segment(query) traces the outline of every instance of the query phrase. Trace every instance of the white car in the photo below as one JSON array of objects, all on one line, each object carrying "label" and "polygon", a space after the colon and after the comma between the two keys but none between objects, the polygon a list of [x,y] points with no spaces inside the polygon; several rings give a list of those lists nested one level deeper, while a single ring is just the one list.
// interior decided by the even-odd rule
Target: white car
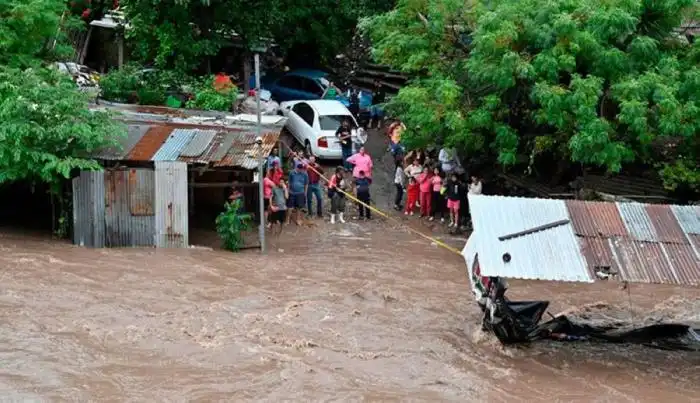
[{"label": "white car", "polygon": [[344,120],[349,120],[352,130],[353,147],[358,148],[366,142],[367,138],[365,130],[360,128],[356,120],[348,109],[340,102],[336,100],[311,100],[309,101],[292,101],[284,102],[279,106],[283,114],[288,118],[285,127],[295,138],[300,144],[304,145],[306,152],[323,159],[342,159],[342,152],[340,142],[336,136],[336,132]]}]

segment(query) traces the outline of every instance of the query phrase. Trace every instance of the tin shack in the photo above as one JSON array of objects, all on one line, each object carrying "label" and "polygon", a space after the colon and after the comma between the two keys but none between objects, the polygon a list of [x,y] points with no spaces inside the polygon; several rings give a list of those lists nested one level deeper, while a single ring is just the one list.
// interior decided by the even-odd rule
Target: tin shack
[{"label": "tin shack", "polygon": [[278,144],[280,132],[286,119],[279,116],[263,116],[262,145],[257,144],[256,116],[179,110],[166,108],[111,104],[98,106],[116,112],[115,118],[125,122],[128,134],[120,140],[119,146],[102,150],[93,155],[104,167],[104,171],[82,171],[73,181],[73,240],[75,244],[90,247],[188,247],[190,230],[193,224],[205,222],[213,226],[213,221],[232,191],[241,192],[245,211],[256,212],[258,163],[267,157]]}]

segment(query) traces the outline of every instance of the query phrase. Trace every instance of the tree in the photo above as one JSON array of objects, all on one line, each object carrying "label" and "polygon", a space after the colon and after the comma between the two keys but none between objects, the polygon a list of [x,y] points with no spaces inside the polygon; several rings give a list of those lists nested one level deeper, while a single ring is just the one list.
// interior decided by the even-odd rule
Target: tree
[{"label": "tree", "polygon": [[690,41],[676,32],[683,19],[696,12],[694,0],[639,0],[616,2],[597,0],[499,0],[492,2],[449,0],[401,0],[393,11],[363,21],[362,28],[372,37],[375,59],[418,77],[391,101],[389,108],[406,122],[408,129],[404,136],[409,145],[423,146],[429,143],[445,143],[458,146],[470,152],[488,154],[501,165],[530,164],[544,158],[602,167],[611,172],[619,172],[625,164],[635,161],[658,166],[669,189],[684,184],[700,191],[700,113],[700,43]]},{"label": "tree", "polygon": [[114,141],[123,133],[123,129],[105,114],[88,110],[88,96],[80,91],[72,80],[46,64],[51,61],[60,58],[70,47],[65,44],[60,28],[74,23],[68,15],[65,1],[57,0],[0,0],[0,183],[24,180],[58,183],[61,178],[69,178],[73,169],[101,169],[96,162],[86,157],[89,153]]},{"label": "tree", "polygon": [[135,47],[137,57],[144,61],[154,61],[159,68],[176,69],[188,73],[200,66],[206,57],[215,55],[223,47],[239,41],[250,51],[262,40],[273,39],[284,51],[304,45],[315,50],[322,59],[332,58],[352,37],[358,18],[378,10],[385,11],[391,6],[391,1],[350,0],[339,2],[335,0],[236,0],[164,0],[155,7],[151,0],[121,0],[132,29],[126,33]]}]

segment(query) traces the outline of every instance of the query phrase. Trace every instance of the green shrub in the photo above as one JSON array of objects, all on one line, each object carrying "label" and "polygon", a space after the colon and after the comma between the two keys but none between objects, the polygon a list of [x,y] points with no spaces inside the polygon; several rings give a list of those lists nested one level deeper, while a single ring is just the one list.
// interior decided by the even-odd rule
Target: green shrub
[{"label": "green shrub", "polygon": [[101,97],[106,100],[110,101],[127,103],[133,100],[138,96],[137,93],[140,83],[140,68],[138,65],[128,64],[119,69],[115,69],[104,75],[100,78]]},{"label": "green shrub", "polygon": [[229,111],[232,109],[233,105],[237,98],[238,92],[236,87],[223,91],[218,91],[213,87],[214,78],[210,76],[195,81],[193,88],[194,98],[188,101],[186,107],[192,109],[206,110]]},{"label": "green shrub", "polygon": [[237,199],[224,205],[225,210],[217,217],[215,222],[218,235],[222,240],[224,248],[231,251],[239,251],[243,245],[243,232],[249,229],[252,221],[252,215],[240,212],[241,204],[241,200]]}]

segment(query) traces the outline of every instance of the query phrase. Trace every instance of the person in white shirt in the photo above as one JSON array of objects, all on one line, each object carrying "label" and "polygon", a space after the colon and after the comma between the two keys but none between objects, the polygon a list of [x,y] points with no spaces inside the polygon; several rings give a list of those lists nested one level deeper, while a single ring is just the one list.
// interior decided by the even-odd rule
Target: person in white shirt
[{"label": "person in white shirt", "polygon": [[400,163],[397,163],[395,173],[394,182],[396,190],[395,203],[394,208],[400,211],[402,207],[401,204],[403,198],[403,194],[405,185],[405,178],[404,171]]},{"label": "person in white shirt", "polygon": [[468,187],[468,193],[478,195],[482,194],[482,182],[477,176],[473,175],[471,177],[471,181]]},{"label": "person in white shirt", "polygon": [[454,171],[455,167],[455,153],[453,149],[449,149],[444,146],[440,151],[438,155],[438,159],[441,164],[442,171],[449,175]]},{"label": "person in white shirt", "polygon": [[423,169],[418,159],[413,159],[413,162],[409,166],[405,168],[404,173],[405,173],[407,177],[412,177],[416,179],[417,179],[420,174],[422,173]]}]

